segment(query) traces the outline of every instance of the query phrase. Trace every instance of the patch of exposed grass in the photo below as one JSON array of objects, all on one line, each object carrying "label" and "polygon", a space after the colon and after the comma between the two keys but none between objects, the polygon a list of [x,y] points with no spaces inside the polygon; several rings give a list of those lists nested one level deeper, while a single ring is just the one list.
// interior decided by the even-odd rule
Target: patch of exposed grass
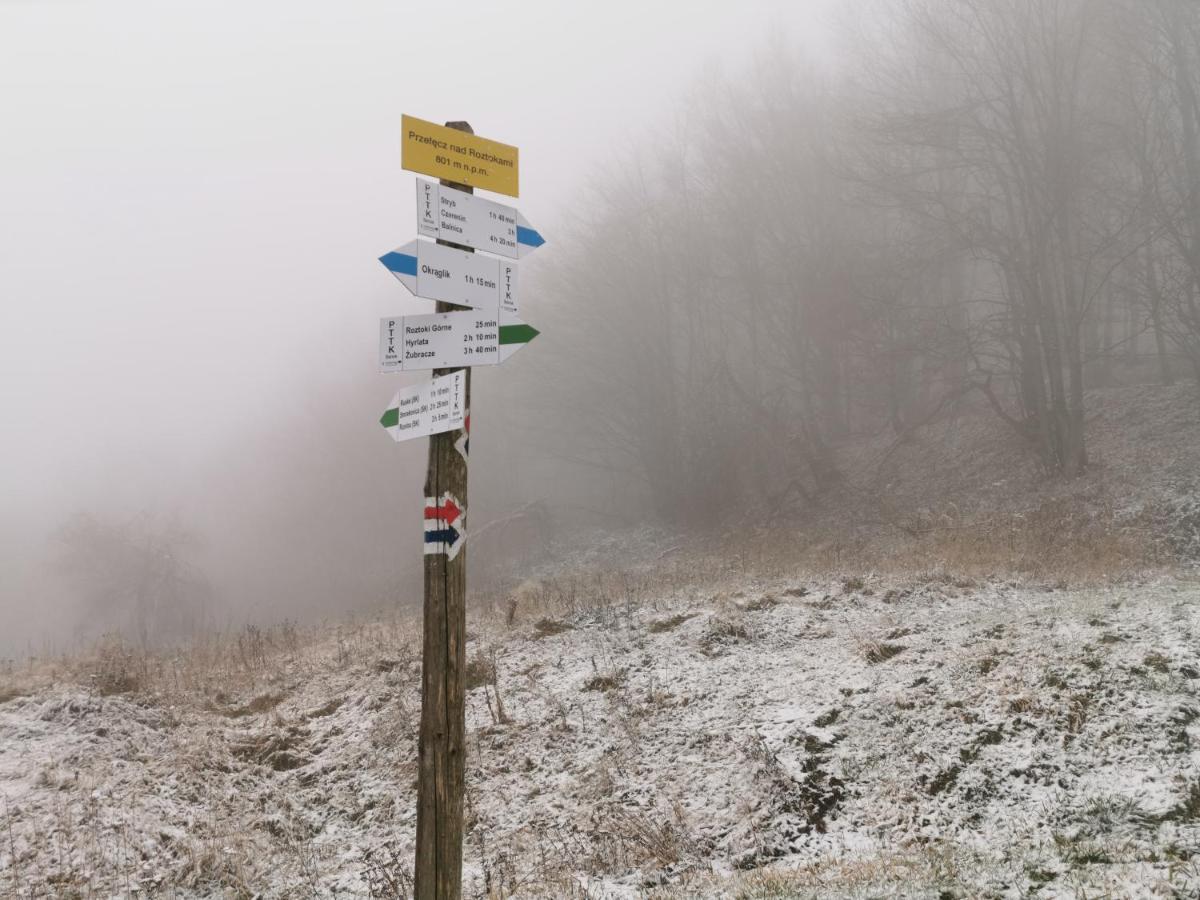
[{"label": "patch of exposed grass", "polygon": [[903,645],[871,640],[863,642],[860,646],[860,653],[868,664],[878,664],[893,658],[908,649]]},{"label": "patch of exposed grass", "polygon": [[99,647],[95,663],[90,673],[90,681],[100,695],[105,696],[138,692],[144,687],[147,679],[146,655],[137,653],[125,645],[119,636],[110,636],[102,641]]},{"label": "patch of exposed grass", "polygon": [[343,704],[344,700],[339,697],[335,697],[319,707],[307,713],[305,718],[310,721],[314,719],[326,717],[337,711]]},{"label": "patch of exposed grass", "polygon": [[679,614],[668,618],[657,620],[650,623],[648,630],[651,633],[661,633],[673,630],[695,616],[692,614]]},{"label": "patch of exposed grass", "polygon": [[14,684],[0,684],[0,705],[22,696],[24,696],[28,693]]},{"label": "patch of exposed grass", "polygon": [[1144,656],[1142,663],[1147,667],[1155,671],[1165,674],[1169,672],[1170,668],[1170,659],[1163,653],[1156,651],[1151,651]]},{"label": "patch of exposed grass", "polygon": [[926,785],[926,790],[931,796],[935,796],[943,792],[955,784],[962,768],[956,764],[947,768],[939,771]]},{"label": "patch of exposed grass", "polygon": [[1081,692],[1072,696],[1067,714],[1066,723],[1067,733],[1064,737],[1064,742],[1068,742],[1082,730],[1088,718],[1093,699],[1093,695],[1089,692]]},{"label": "patch of exposed grass", "polygon": [[480,651],[476,653],[467,663],[464,674],[466,690],[470,690],[491,684],[495,681],[496,673],[495,663],[490,656]]},{"label": "patch of exposed grass", "polygon": [[1057,690],[1064,690],[1068,687],[1068,683],[1060,673],[1053,671],[1048,671],[1042,680],[1042,684],[1049,688]]},{"label": "patch of exposed grass", "polygon": [[228,718],[241,718],[271,711],[281,703],[285,695],[281,693],[265,693],[255,697],[245,704],[239,705],[228,705],[228,698],[223,694],[218,694],[214,701],[207,704],[206,708],[210,711]]},{"label": "patch of exposed grass", "polygon": [[724,617],[714,617],[708,621],[700,641],[701,648],[710,655],[721,652],[726,646],[746,640],[750,637],[750,631],[744,622],[734,618]]},{"label": "patch of exposed grass", "polygon": [[1200,781],[1193,781],[1178,804],[1162,815],[1162,820],[1183,823],[1194,823],[1200,821]]},{"label": "patch of exposed grass", "polygon": [[623,670],[619,670],[608,673],[598,673],[594,675],[585,682],[583,686],[583,691],[599,691],[604,692],[614,690],[622,684],[626,675]]},{"label": "patch of exposed grass", "polygon": [[838,707],[833,707],[816,717],[813,721],[813,725],[819,728],[826,728],[836,723],[840,716],[841,711]]},{"label": "patch of exposed grass", "polygon": [[1038,885],[1049,883],[1057,878],[1057,873],[1048,869],[1036,868],[1026,869],[1026,876],[1033,884]]},{"label": "patch of exposed grass", "polygon": [[1054,833],[1053,838],[1057,849],[1062,859],[1073,867],[1079,867],[1091,865],[1109,865],[1113,863],[1113,859],[1107,848],[1094,841],[1070,837],[1060,833]]},{"label": "patch of exposed grass", "polygon": [[562,621],[549,618],[543,618],[534,623],[534,639],[538,639],[563,633],[567,631],[573,630],[573,626],[568,623]]},{"label": "patch of exposed grass", "polygon": [[752,612],[763,611],[770,609],[778,605],[779,601],[772,594],[766,594],[750,600],[740,605],[741,609]]}]

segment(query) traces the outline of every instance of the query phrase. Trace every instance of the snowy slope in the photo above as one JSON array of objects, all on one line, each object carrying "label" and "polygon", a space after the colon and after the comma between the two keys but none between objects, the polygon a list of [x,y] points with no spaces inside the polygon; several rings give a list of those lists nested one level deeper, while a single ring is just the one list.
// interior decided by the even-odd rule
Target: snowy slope
[{"label": "snowy slope", "polygon": [[[977,584],[941,577],[823,581],[798,576],[766,583],[749,580],[663,590],[636,603],[573,603],[575,613],[523,601],[514,626],[475,616],[469,654],[484,686],[494,651],[503,716],[488,685],[469,693],[467,878],[470,896],[647,896],[1196,896],[1200,885],[1200,699],[1200,584],[1179,578],[1066,590],[995,581]],[[390,623],[332,627],[312,636],[255,634],[228,648],[149,659],[116,655],[130,683],[112,679],[114,653],[37,676],[11,672],[0,708],[0,892],[22,897],[403,896],[411,863],[419,666],[411,627]]]}]

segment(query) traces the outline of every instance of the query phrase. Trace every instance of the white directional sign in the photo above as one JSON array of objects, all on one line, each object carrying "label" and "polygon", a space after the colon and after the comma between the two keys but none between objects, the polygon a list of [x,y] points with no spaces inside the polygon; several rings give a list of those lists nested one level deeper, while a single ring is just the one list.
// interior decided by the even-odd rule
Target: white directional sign
[{"label": "white directional sign", "polygon": [[523,256],[545,243],[544,239],[515,208],[427,180],[417,178],[416,182],[417,196],[417,224],[419,235],[451,241],[457,244],[515,259]]},{"label": "white directional sign", "polygon": [[538,331],[515,317],[504,313],[497,317],[474,311],[466,311],[385,318],[380,320],[380,371],[385,372],[493,365],[504,361],[536,336]]},{"label": "white directional sign", "polygon": [[424,383],[404,388],[397,392],[390,405],[381,418],[380,423],[396,442],[463,428],[465,415],[465,372],[460,370]]},{"label": "white directional sign", "polygon": [[515,263],[422,240],[415,240],[379,258],[385,267],[416,296],[494,312],[504,311],[515,315],[518,311],[517,292],[517,267]]}]

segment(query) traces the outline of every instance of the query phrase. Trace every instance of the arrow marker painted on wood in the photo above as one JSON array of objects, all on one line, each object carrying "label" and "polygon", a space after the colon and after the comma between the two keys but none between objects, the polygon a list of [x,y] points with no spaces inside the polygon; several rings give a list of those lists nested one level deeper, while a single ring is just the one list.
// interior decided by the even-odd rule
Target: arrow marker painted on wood
[{"label": "arrow marker painted on wood", "polygon": [[434,553],[447,552],[440,548],[432,549],[428,545],[452,545],[456,544],[460,536],[459,532],[451,526],[448,525],[444,527],[433,531],[425,531],[426,553]]},{"label": "arrow marker painted on wood", "polygon": [[515,263],[422,240],[414,240],[380,257],[380,261],[415,296],[494,312],[503,311],[514,315],[518,312],[517,289],[517,267]]},{"label": "arrow marker painted on wood", "polygon": [[439,498],[430,497],[426,498],[424,516],[424,555],[445,554],[453,560],[465,544],[465,509],[448,491]]},{"label": "arrow marker painted on wood", "polygon": [[384,318],[380,320],[379,364],[381,372],[405,371],[494,365],[504,361],[539,334],[538,330],[503,311],[497,316],[475,311],[463,311]]},{"label": "arrow marker painted on wood", "polygon": [[461,511],[452,497],[447,496],[440,506],[435,506],[427,505],[424,511],[424,515],[425,519],[440,520],[444,521],[447,525],[451,525],[459,518]]}]

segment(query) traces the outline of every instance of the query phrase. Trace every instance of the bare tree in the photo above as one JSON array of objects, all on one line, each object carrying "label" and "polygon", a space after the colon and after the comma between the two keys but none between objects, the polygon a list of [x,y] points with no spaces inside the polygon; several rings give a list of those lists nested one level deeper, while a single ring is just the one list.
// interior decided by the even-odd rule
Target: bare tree
[{"label": "bare tree", "polygon": [[[1084,444],[1084,339],[1086,323],[1107,286],[1127,228],[1128,211],[1107,203],[1111,144],[1107,129],[1109,70],[1096,34],[1105,22],[1105,5],[1087,0],[911,0],[903,5],[899,23],[915,44],[894,69],[906,77],[887,93],[888,104],[877,116],[875,131],[880,147],[876,183],[917,219],[940,231],[985,280],[971,315],[990,324],[985,340],[972,348],[974,371],[993,408],[1036,444],[1048,469],[1071,477],[1081,472],[1088,461]],[[999,392],[993,375],[1014,385],[1010,396]],[[945,172],[957,173],[948,185]]]},{"label": "bare tree", "polygon": [[99,629],[131,630],[143,643],[187,637],[211,622],[211,590],[205,576],[184,558],[195,546],[197,538],[174,517],[161,519],[145,513],[128,520],[106,520],[81,512],[65,523],[56,534],[56,565],[76,586],[87,605],[87,618]]}]

